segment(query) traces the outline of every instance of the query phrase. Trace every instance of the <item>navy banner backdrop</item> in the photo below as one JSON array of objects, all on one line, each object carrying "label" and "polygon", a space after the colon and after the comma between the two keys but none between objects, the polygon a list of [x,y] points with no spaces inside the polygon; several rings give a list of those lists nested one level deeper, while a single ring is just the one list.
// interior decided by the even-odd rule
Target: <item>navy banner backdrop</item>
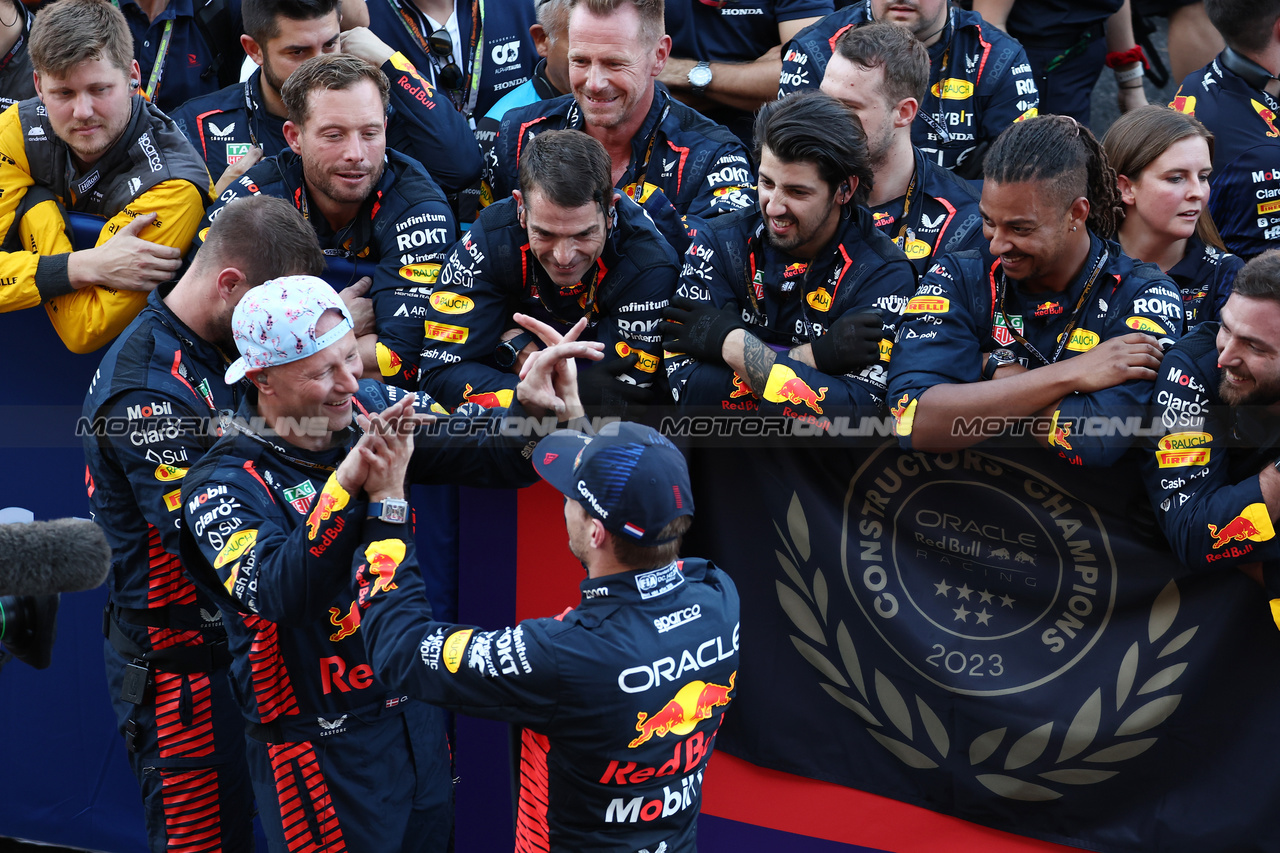
[{"label": "navy banner backdrop", "polygon": [[870,791],[1012,832],[1105,851],[1280,850],[1280,778],[1275,759],[1280,703],[1280,639],[1260,589],[1236,570],[1192,574],[1165,550],[1135,469],[1119,466],[1099,472],[1067,467],[1040,450],[996,450],[939,455],[902,452],[891,442],[875,449],[697,450],[692,454],[699,514],[688,553],[703,552],[732,573],[742,594],[742,664],[738,695],[716,746],[753,763]]}]

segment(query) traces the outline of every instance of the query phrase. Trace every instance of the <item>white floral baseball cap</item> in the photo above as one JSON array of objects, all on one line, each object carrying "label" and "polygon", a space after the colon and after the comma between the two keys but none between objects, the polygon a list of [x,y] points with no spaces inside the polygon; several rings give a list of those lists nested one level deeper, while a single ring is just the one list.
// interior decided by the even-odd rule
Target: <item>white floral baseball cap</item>
[{"label": "white floral baseball cap", "polygon": [[[308,357],[338,341],[354,328],[351,315],[332,287],[322,279],[305,274],[274,279],[251,289],[239,302],[233,314],[232,325],[234,339],[241,356],[226,370],[225,383],[233,384],[245,376],[248,369],[263,368],[285,364]],[[316,336],[316,324],[327,310],[339,310],[343,319],[323,335]]]}]

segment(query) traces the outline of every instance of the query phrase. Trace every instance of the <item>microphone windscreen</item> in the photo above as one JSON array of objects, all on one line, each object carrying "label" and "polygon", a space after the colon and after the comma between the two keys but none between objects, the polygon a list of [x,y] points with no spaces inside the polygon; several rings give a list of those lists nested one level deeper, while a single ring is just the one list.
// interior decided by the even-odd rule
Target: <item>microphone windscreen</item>
[{"label": "microphone windscreen", "polygon": [[51,521],[0,525],[0,595],[37,595],[88,590],[99,586],[105,579],[110,566],[110,549],[100,528],[92,521],[81,519],[63,519]]}]

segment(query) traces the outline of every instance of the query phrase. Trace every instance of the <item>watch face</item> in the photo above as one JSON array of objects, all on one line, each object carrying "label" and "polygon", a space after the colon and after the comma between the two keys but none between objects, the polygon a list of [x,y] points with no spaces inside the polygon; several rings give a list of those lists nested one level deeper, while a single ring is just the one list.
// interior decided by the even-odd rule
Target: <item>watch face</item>
[{"label": "watch face", "polygon": [[1010,364],[1017,360],[1013,352],[1007,349],[997,349],[991,353],[996,361],[1002,364]]},{"label": "watch face", "polygon": [[689,72],[688,79],[691,85],[695,87],[705,87],[712,81],[712,73],[709,67],[701,65],[697,65]]}]

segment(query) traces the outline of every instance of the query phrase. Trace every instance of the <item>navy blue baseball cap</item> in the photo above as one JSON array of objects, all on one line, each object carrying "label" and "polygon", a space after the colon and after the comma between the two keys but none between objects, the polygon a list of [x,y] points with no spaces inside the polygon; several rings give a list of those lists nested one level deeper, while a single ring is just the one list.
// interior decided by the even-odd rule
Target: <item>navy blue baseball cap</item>
[{"label": "navy blue baseball cap", "polygon": [[634,540],[641,546],[659,545],[673,540],[657,538],[662,529],[676,518],[695,513],[687,466],[683,456],[673,444],[654,429],[637,423],[621,421],[607,424],[594,436],[571,430],[561,430],[539,441],[534,456],[535,469],[540,476],[567,497],[580,503],[589,514],[601,520],[607,530]]}]

